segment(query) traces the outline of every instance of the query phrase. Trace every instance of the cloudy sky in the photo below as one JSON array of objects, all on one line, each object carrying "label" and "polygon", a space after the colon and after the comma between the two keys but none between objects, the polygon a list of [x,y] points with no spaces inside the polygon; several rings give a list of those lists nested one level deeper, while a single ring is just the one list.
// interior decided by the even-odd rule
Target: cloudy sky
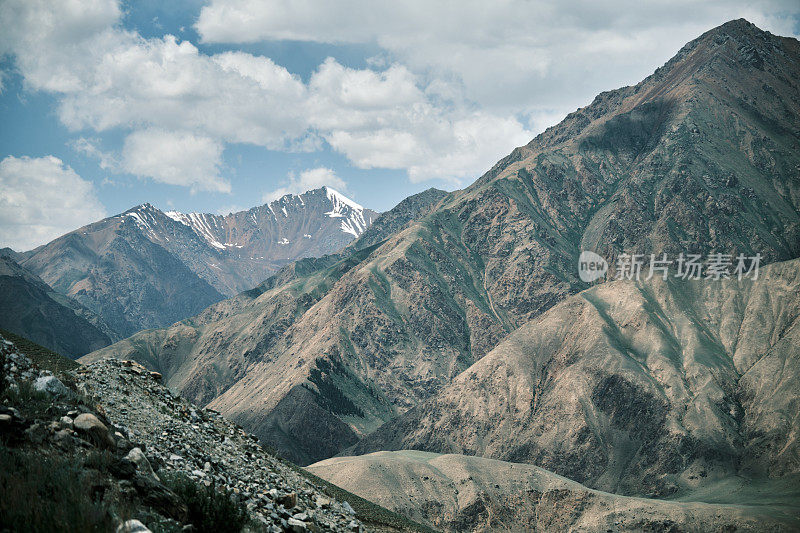
[{"label": "cloudy sky", "polygon": [[374,0],[218,0],[181,2],[97,0],[0,0],[0,245],[26,250],[86,223],[148,201],[163,209],[225,213],[258,205],[280,195],[331,184],[368,208],[386,210],[408,195],[433,186],[450,190],[468,185],[505,154],[592,99],[595,93],[640,81],[697,35],[730,19],[742,17],[773,33],[797,37],[800,32],[800,5],[795,1],[611,1],[543,2],[534,0],[378,2]]}]

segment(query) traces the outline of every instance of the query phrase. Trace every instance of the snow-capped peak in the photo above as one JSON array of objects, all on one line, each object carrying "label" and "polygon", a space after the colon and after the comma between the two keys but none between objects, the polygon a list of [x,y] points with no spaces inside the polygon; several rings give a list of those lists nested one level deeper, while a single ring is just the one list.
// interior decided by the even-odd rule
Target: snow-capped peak
[{"label": "snow-capped peak", "polygon": [[344,204],[355,210],[363,211],[363,207],[355,202],[336,190],[328,186],[324,186],[323,189],[324,189],[329,200],[333,203],[335,208],[338,205]]},{"label": "snow-capped peak", "polygon": [[149,203],[144,203],[128,210],[128,211],[119,216],[133,219],[138,227],[149,235],[154,235],[155,231],[154,226],[156,225],[156,221],[154,213],[157,209]]},{"label": "snow-capped peak", "polygon": [[342,218],[340,229],[344,232],[358,238],[368,226],[363,215],[363,207],[332,188],[325,186],[324,188],[326,195],[332,206],[332,210],[324,214],[332,218]]},{"label": "snow-capped peak", "polygon": [[223,250],[227,249],[227,246],[219,241],[215,235],[214,229],[219,225],[217,218],[213,215],[202,213],[189,213],[187,214],[175,211],[168,211],[164,213],[172,219],[190,228],[197,234],[204,238],[210,245],[218,249]]}]

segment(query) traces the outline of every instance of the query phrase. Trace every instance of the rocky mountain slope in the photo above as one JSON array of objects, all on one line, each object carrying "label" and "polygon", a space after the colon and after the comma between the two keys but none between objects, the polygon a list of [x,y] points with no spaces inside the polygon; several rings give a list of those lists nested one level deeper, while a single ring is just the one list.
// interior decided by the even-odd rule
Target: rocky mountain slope
[{"label": "rocky mountain slope", "polygon": [[20,266],[10,257],[0,253],[0,328],[7,330],[30,339],[52,350],[70,357],[76,358],[120,340],[119,336],[96,315],[70,298],[56,292],[35,275]]},{"label": "rocky mountain slope", "polygon": [[357,457],[331,458],[307,467],[310,472],[393,510],[444,531],[672,531],[792,531],[800,527],[800,495],[797,475],[786,480],[755,484],[738,479],[717,482],[711,490],[695,492],[678,499],[660,500],[621,496],[594,490],[535,466],[461,455],[444,455],[416,451],[380,452]]},{"label": "rocky mountain slope", "polygon": [[72,298],[102,317],[105,322],[123,337],[145,328],[161,327],[198,312],[224,297],[219,292],[189,269],[182,261],[151,240],[141,231],[133,216],[121,215],[90,224],[25,254],[22,266],[36,274],[56,291]]},{"label": "rocky mountain slope", "polygon": [[[333,265],[326,263],[286,282],[220,304],[173,328],[145,334],[97,353],[94,357],[121,356],[138,359],[163,371],[168,382],[190,398],[224,412],[297,461],[314,462],[352,444],[382,424],[431,397],[495,347],[508,334],[587,285],[577,279],[577,258],[582,249],[596,250],[612,262],[621,253],[761,253],[766,263],[800,256],[800,74],[800,44],[794,39],[776,37],[740,19],[718,27],[685,46],[675,57],[640,84],[599,95],[594,102],[507,156],[469,188],[447,196],[429,213],[383,241]],[[316,434],[308,429],[311,422],[325,429]]]},{"label": "rocky mountain slope", "polygon": [[[267,453],[256,443],[256,439],[215,412],[193,406],[159,384],[159,377],[133,362],[105,361],[85,368],[54,354],[38,355],[38,365],[0,336],[0,489],[0,523],[14,531],[118,531],[145,533],[149,531],[247,531],[251,532],[356,531],[422,531],[421,527],[312,477]],[[358,512],[345,500],[337,501],[329,492],[351,498]]]},{"label": "rocky mountain slope", "polygon": [[434,210],[439,203],[449,194],[445,191],[431,188],[406,198],[392,209],[378,217],[374,222],[359,238],[348,245],[348,249],[361,249],[378,244],[405,228],[411,222],[419,220]]},{"label": "rocky mountain slope", "polygon": [[761,271],[757,280],[666,280],[656,276],[648,282],[621,281],[601,284],[566,300],[519,329],[435,396],[356,444],[353,452],[407,448],[482,456],[535,464],[596,489],[625,494],[661,497],[685,493],[714,480],[776,478],[800,474],[800,416],[793,406],[800,402],[800,259],[770,265]]},{"label": "rocky mountain slope", "polygon": [[284,264],[295,259],[335,252],[353,240],[368,227],[377,214],[356,204],[333,189],[322,188],[299,195],[288,195],[269,204],[224,216],[194,213],[163,212],[147,203],[120,214],[83,227],[32,251],[20,254],[22,265],[37,274],[57,291],[73,298],[102,317],[121,335],[128,336],[139,330],[165,326],[197,313],[214,302],[255,286]]}]

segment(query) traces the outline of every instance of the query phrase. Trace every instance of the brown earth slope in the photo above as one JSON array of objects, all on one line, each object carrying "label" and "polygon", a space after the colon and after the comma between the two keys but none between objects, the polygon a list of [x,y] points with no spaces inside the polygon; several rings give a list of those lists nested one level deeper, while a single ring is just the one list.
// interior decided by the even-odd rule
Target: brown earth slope
[{"label": "brown earth slope", "polygon": [[415,451],[397,451],[328,459],[307,467],[314,474],[399,513],[442,530],[455,532],[472,531],[668,531],[674,533],[690,531],[796,531],[800,524],[800,493],[797,476],[785,480],[755,483],[744,479],[731,479],[713,483],[708,490],[693,492],[676,499],[662,500],[622,496],[594,490],[535,466],[461,455],[444,455]]},{"label": "brown earth slope", "polygon": [[655,278],[647,282],[622,281],[603,284],[571,297],[515,332],[433,398],[386,425],[356,445],[352,452],[358,454],[375,450],[412,449],[473,455],[534,464],[594,488],[618,493],[661,497],[683,493],[715,480],[741,476],[758,479],[800,474],[800,333],[800,263],[800,259],[764,267],[757,280],[690,281]]}]

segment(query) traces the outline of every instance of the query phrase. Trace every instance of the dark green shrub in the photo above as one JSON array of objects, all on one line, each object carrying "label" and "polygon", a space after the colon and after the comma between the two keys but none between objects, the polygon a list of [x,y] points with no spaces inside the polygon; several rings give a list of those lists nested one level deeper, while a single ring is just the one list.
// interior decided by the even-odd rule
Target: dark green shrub
[{"label": "dark green shrub", "polygon": [[188,521],[195,526],[197,533],[215,533],[221,531],[238,532],[242,530],[248,520],[247,510],[243,504],[235,502],[228,491],[217,489],[213,484],[209,487],[199,484],[182,474],[165,475],[164,483],[177,494],[187,504],[189,516]]},{"label": "dark green shrub", "polygon": [[333,381],[332,374],[346,376],[346,371],[343,365],[336,360],[332,362],[325,358],[317,358],[315,367],[311,369],[308,380],[317,387],[318,392],[304,384],[304,386],[314,394],[321,407],[334,414],[343,415],[353,415],[364,418],[364,412],[348,397],[341,390]]},{"label": "dark green shrub", "polygon": [[114,522],[109,509],[98,488],[103,485],[90,473],[79,467],[80,462],[73,463],[66,459],[50,457],[0,446],[0,526],[3,530],[47,533],[58,531],[83,532],[114,531]]}]

